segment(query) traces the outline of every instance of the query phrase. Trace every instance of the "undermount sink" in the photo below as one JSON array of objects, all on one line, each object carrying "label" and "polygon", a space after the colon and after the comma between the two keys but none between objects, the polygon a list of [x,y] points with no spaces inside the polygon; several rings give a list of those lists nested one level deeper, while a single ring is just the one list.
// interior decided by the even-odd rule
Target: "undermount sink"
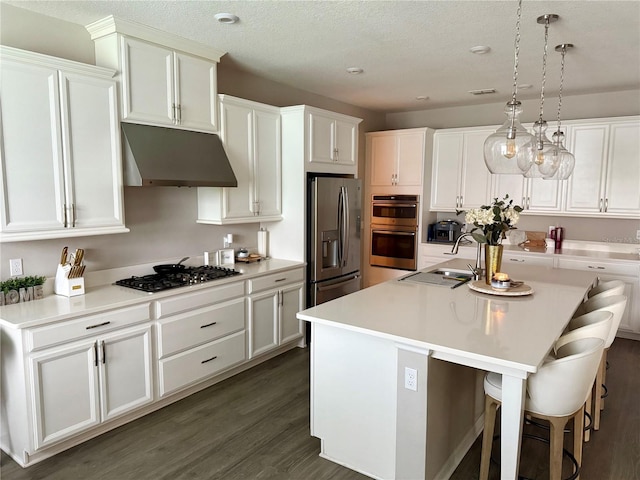
[{"label": "undermount sink", "polygon": [[435,285],[447,286],[451,287],[460,282],[465,282],[473,279],[473,274],[468,271],[451,269],[438,269],[427,272],[419,272],[400,278],[399,281],[406,281],[416,283],[421,283]]}]

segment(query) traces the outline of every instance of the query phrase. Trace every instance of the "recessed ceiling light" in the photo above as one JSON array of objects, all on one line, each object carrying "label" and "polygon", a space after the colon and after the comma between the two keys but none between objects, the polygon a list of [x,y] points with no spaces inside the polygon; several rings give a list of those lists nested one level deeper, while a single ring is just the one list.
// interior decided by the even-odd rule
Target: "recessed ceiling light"
[{"label": "recessed ceiling light", "polygon": [[518,89],[525,90],[533,88],[533,85],[531,84],[520,84],[519,86],[518,84]]},{"label": "recessed ceiling light", "polygon": [[354,75],[358,75],[363,73],[364,71],[362,68],[358,67],[349,67],[348,69],[347,67],[347,72]]},{"label": "recessed ceiling light", "polygon": [[481,95],[492,94],[496,92],[496,90],[492,88],[486,88],[488,89],[483,89],[471,90],[467,92],[471,94],[474,95]]},{"label": "recessed ceiling light", "polygon": [[417,100],[421,101],[425,101],[429,99],[429,97],[424,95],[419,95],[421,96],[417,96],[416,99]]},{"label": "recessed ceiling light", "polygon": [[214,16],[214,18],[219,22],[225,24],[233,24],[238,22],[239,21],[239,17],[233,14],[227,13],[219,13]]},{"label": "recessed ceiling light", "polygon": [[475,46],[470,48],[470,52],[481,55],[481,54],[485,54],[491,51],[491,48],[488,46],[484,46],[478,45],[480,46]]}]

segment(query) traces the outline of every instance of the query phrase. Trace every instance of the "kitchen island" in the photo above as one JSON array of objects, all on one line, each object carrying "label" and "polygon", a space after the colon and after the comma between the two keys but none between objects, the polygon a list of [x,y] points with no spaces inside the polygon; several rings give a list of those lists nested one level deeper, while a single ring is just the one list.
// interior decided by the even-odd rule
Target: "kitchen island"
[{"label": "kitchen island", "polygon": [[[419,479],[448,478],[482,429],[482,375],[485,370],[503,374],[503,397],[501,431],[501,478],[515,479],[517,475],[526,378],[538,369],[596,278],[593,273],[538,266],[508,265],[511,278],[523,281],[533,289],[532,295],[509,297],[476,292],[464,285],[459,288],[392,280],[298,313],[298,318],[312,323],[311,349],[311,434],[322,440],[321,456],[375,478]],[[456,259],[439,265],[466,271],[466,260]]]}]

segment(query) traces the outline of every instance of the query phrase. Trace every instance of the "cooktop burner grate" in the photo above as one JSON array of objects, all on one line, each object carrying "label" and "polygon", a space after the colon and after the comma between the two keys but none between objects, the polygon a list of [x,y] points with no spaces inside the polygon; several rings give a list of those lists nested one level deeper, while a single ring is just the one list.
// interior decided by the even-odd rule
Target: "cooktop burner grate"
[{"label": "cooktop burner grate", "polygon": [[179,287],[203,283],[232,276],[241,274],[242,273],[230,268],[215,266],[201,266],[197,267],[188,267],[181,271],[173,273],[153,274],[142,276],[134,276],[116,281],[116,285],[127,287],[151,293]]}]

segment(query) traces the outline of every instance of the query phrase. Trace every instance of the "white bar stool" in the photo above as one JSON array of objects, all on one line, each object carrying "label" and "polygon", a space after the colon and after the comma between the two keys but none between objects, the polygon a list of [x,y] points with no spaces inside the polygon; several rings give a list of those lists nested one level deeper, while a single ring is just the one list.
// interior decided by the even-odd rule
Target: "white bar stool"
[{"label": "white bar stool", "polygon": [[[573,341],[583,338],[592,337],[602,339],[605,344],[609,337],[613,321],[613,313],[605,310],[597,310],[585,314],[573,320],[573,328],[568,329],[556,342],[554,348],[554,352],[566,344]],[[598,394],[599,390],[596,385],[602,385],[601,370],[599,367],[594,384],[585,403],[585,413],[590,419],[589,427],[584,430],[584,442],[590,441],[590,434],[591,430],[594,426],[594,421],[591,414],[592,410],[592,396]]]},{"label": "white bar stool", "polygon": [[598,301],[593,299],[601,299],[610,296],[623,295],[625,290],[625,283],[620,280],[612,280],[610,281],[600,282],[588,291],[586,300],[577,308],[574,317],[581,315],[590,311],[589,304]]},{"label": "white bar stool", "polygon": [[[605,341],[605,348],[599,369],[598,376],[601,380],[596,386],[594,394],[594,401],[593,430],[600,430],[601,410],[604,409],[604,401],[603,396],[605,387],[606,373],[607,352],[614,340],[625,310],[628,298],[624,295],[617,295],[601,297],[600,294],[593,297],[583,304],[587,310],[587,313],[598,311],[608,311],[612,313],[613,317],[611,327],[608,338]],[[582,326],[580,319],[584,316],[579,316],[572,319],[568,324],[567,331],[573,330]]]},{"label": "white bar stool", "polygon": [[[573,418],[574,430],[574,454],[581,452],[582,440],[582,433],[584,426],[584,405],[590,389],[593,384],[604,347],[604,340],[597,338],[582,338],[566,344],[558,349],[556,358],[544,363],[537,372],[529,376],[527,380],[525,407],[525,415],[550,421],[550,480],[560,480],[562,469],[562,457],[564,428],[569,420]],[[486,374],[484,382],[485,398],[485,421],[482,448],[480,479],[484,480],[488,478],[496,411],[501,404],[502,390],[501,375],[491,372]]]}]

